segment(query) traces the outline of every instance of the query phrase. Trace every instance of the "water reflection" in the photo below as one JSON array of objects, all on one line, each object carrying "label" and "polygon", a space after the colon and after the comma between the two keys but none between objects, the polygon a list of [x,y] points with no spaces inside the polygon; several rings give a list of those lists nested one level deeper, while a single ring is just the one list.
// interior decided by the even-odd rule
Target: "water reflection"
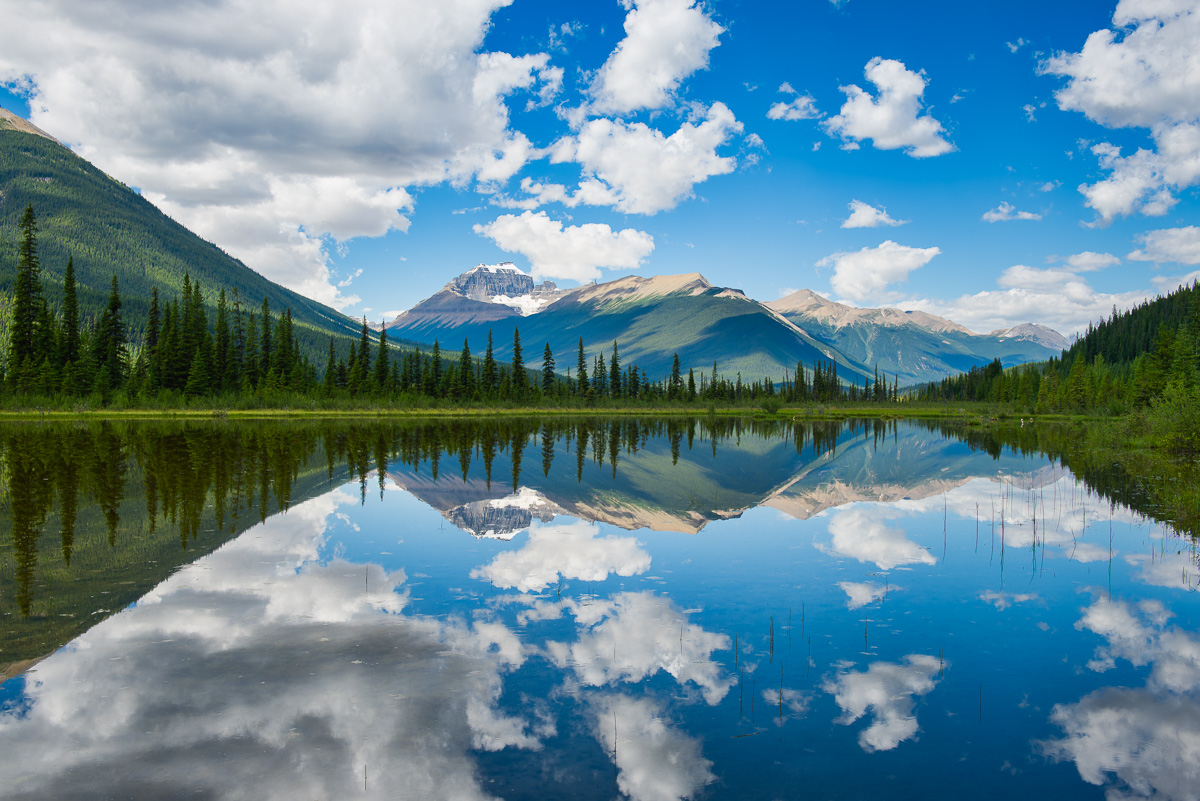
[{"label": "water reflection", "polygon": [[1086,608],[1076,626],[1105,638],[1086,667],[1101,674],[1114,669],[1119,659],[1137,666],[1152,666],[1144,688],[1105,687],[1088,694],[1076,703],[1056,705],[1050,719],[1063,730],[1064,736],[1041,744],[1047,756],[1074,762],[1083,781],[1103,786],[1114,776],[1124,797],[1179,799],[1196,798],[1200,778],[1200,636],[1167,624],[1174,615],[1159,601],[1147,600],[1135,604],[1101,597]]},{"label": "water reflection", "polygon": [[1187,539],[1113,499],[1125,490],[1095,491],[1053,457],[1053,430],[947,434],[928,424],[887,422],[804,425],[771,421],[528,421],[39,426],[1,427],[0,660],[22,675],[0,686],[0,788],[15,799],[107,796],[585,798],[782,797],[803,788],[822,798],[878,794],[881,774],[898,795],[924,795],[934,774],[956,794],[979,791],[978,775],[997,775],[995,794],[1077,795],[1093,783],[1127,796],[1195,797],[1200,644],[1196,557]]}]

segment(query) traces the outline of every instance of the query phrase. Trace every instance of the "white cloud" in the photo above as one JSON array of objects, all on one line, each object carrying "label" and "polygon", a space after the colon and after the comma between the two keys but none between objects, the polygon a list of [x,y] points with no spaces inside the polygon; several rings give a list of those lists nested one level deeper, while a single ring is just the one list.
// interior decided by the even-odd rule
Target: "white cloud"
[{"label": "white cloud", "polygon": [[913,564],[936,565],[936,560],[925,548],[907,539],[903,530],[888,527],[884,522],[887,518],[896,516],[899,512],[893,508],[884,506],[856,506],[843,507],[836,513],[828,527],[832,537],[830,545],[816,544],[818,549],[831,554],[852,558],[860,562],[874,563],[880,570],[890,570],[898,566]]},{"label": "white cloud", "polygon": [[927,85],[924,75],[907,69],[902,62],[875,57],[866,65],[865,76],[878,89],[878,97],[873,97],[856,85],[839,87],[848,97],[840,113],[824,123],[827,131],[844,139],[846,149],[855,149],[862,140],[871,139],[875,147],[882,150],[903,149],[912,157],[933,157],[953,151],[955,147],[943,138],[943,126],[930,115],[918,116],[922,107],[921,98]]},{"label": "white cloud", "polygon": [[838,582],[838,586],[847,594],[847,607],[852,610],[860,608],[883,598],[887,591],[887,587],[871,582]]},{"label": "white cloud", "polygon": [[551,161],[555,163],[576,162],[582,167],[584,179],[575,195],[560,201],[570,205],[610,205],[625,213],[652,214],[675,207],[682,200],[692,196],[694,186],[712,176],[730,173],[737,167],[735,158],[718,156],[716,150],[744,128],[724,103],[716,102],[704,112],[700,121],[685,122],[670,137],[643,123],[627,123],[606,119],[589,120],[576,135],[559,140],[550,149]]},{"label": "white cloud", "polygon": [[1040,65],[1043,72],[1068,78],[1067,84],[1055,93],[1059,108],[1081,112],[1104,127],[1148,129],[1156,149],[1140,148],[1128,156],[1122,156],[1119,147],[1103,142],[1092,148],[1102,168],[1112,173],[1107,179],[1078,187],[1101,224],[1137,212],[1152,216],[1164,214],[1176,201],[1175,193],[1200,181],[1200,56],[1194,44],[1200,37],[1200,14],[1189,0],[1121,0],[1114,13],[1113,24],[1118,30],[1093,31],[1079,53],[1060,53]]},{"label": "white cloud", "polygon": [[865,247],[858,251],[834,253],[817,262],[818,267],[833,266],[835,271],[831,281],[832,288],[843,297],[861,301],[880,296],[891,283],[906,281],[910,272],[926,264],[941,252],[938,247],[918,248],[900,245],[890,239],[873,248]]},{"label": "white cloud", "polygon": [[815,107],[815,99],[811,96],[806,94],[800,95],[789,83],[785,82],[779,88],[779,92],[796,95],[792,100],[786,102],[780,101],[771,105],[767,113],[768,119],[794,121],[804,119],[815,119],[821,117],[822,113]]},{"label": "white cloud", "polygon": [[[46,798],[139,796],[152,785],[156,796],[250,797],[278,801],[297,798],[408,797],[490,799],[479,783],[474,749],[508,747],[537,748],[548,730],[497,710],[504,673],[523,661],[522,645],[500,623],[480,621],[470,625],[408,614],[404,571],[322,558],[321,549],[328,526],[342,504],[357,504],[358,498],[338,490],[297,505],[171,575],[131,607],[93,627],[72,644],[42,661],[23,691],[30,703],[26,714],[0,714],[0,784],[9,793]],[[365,793],[362,781],[367,765],[374,790]]]},{"label": "white cloud", "polygon": [[1139,235],[1136,239],[1142,247],[1128,254],[1127,258],[1138,261],[1169,262],[1190,265],[1200,264],[1200,226],[1188,226],[1178,228],[1154,230]]},{"label": "white cloud", "polygon": [[0,82],[32,79],[32,119],[111,175],[142,188],[144,196],[174,218],[268,277],[319,300],[342,308],[357,299],[341,296],[330,274],[328,246],[338,241],[406,229],[413,200],[405,188],[436,181],[507,180],[533,153],[528,139],[510,129],[505,99],[511,92],[529,92],[542,104],[558,91],[562,74],[541,54],[477,53],[494,12],[509,0],[449,0],[437,3],[349,0],[336,8],[320,3],[260,4],[243,2],[178,6],[122,0],[86,6],[58,0],[18,8],[3,0],[0,15],[21,20],[26,30],[53,31],[53,36],[8,37],[0,57]]},{"label": "white cloud", "polygon": [[1017,210],[1014,206],[1006,201],[1002,201],[997,208],[988,211],[983,214],[981,220],[991,223],[1015,220],[1038,220],[1042,219],[1042,215],[1038,213]]},{"label": "white cloud", "polygon": [[911,298],[897,303],[900,308],[920,310],[956,321],[977,332],[984,332],[1034,321],[1065,334],[1085,330],[1088,324],[1108,317],[1114,305],[1120,309],[1127,309],[1153,296],[1154,292],[1148,289],[1116,293],[1100,293],[1071,267],[1040,269],[1018,264],[1005,270],[998,280],[999,290],[985,290],[951,300]]},{"label": "white cloud", "polygon": [[647,698],[634,699],[623,695],[606,695],[595,699],[590,708],[593,732],[605,752],[614,758],[617,769],[617,790],[634,801],[676,801],[695,797],[700,789],[715,780],[711,762],[702,756],[700,741],[667,724],[667,709],[657,701]]},{"label": "white cloud", "polygon": [[1114,254],[1086,251],[1069,256],[1066,261],[1074,272],[1087,272],[1096,271],[1121,264],[1120,259]]},{"label": "white cloud", "polygon": [[587,112],[599,114],[619,114],[645,109],[657,109],[673,103],[675,93],[683,80],[696,71],[708,67],[709,52],[719,44],[718,37],[724,30],[693,0],[628,0],[624,3],[629,10],[624,25],[626,35],[600,69],[590,89],[593,98]]},{"label": "white cloud", "polygon": [[1003,611],[1014,605],[1037,599],[1038,595],[1030,593],[1020,593],[1016,594],[1010,593],[991,591],[984,591],[979,596],[980,600],[993,605],[998,611]]},{"label": "white cloud", "polygon": [[1007,47],[1010,49],[1010,52],[1015,54],[1020,48],[1028,43],[1022,38],[1018,38],[1015,42],[1006,42]]},{"label": "white cloud", "polygon": [[471,578],[483,579],[502,589],[514,588],[521,592],[540,591],[557,582],[560,578],[602,582],[611,573],[627,577],[645,572],[650,567],[650,557],[639,545],[636,539],[629,537],[599,537],[595,528],[582,522],[569,525],[537,526],[531,528],[528,541],[518,550],[501,552],[488,564],[471,572]]},{"label": "white cloud", "polygon": [[854,198],[849,205],[851,212],[850,216],[839,226],[844,229],[861,228],[871,228],[885,226],[898,226],[906,224],[909,220],[896,220],[890,217],[882,206],[877,208]]},{"label": "white cloud", "polygon": [[668,673],[681,685],[691,682],[699,687],[707,703],[714,705],[720,702],[735,681],[712,657],[712,651],[729,649],[731,643],[726,635],[709,632],[687,620],[687,615],[671,601],[648,592],[617,594],[607,600],[568,604],[580,628],[579,640],[572,644],[557,643],[547,647],[551,658],[560,667],[570,666],[581,684],[595,687],[622,682],[640,682],[660,671]]},{"label": "white cloud", "polygon": [[843,712],[837,722],[850,725],[871,710],[874,717],[871,725],[860,733],[858,743],[867,752],[892,750],[902,742],[916,737],[919,728],[915,715],[915,696],[925,695],[937,686],[937,676],[945,666],[938,658],[928,655],[914,654],[904,657],[903,663],[877,662],[870,665],[866,672],[845,671],[824,684],[822,689],[832,695]]},{"label": "white cloud", "polygon": [[582,281],[599,277],[599,268],[620,269],[634,269],[654,250],[654,240],[649,234],[630,228],[614,232],[607,224],[591,223],[565,227],[542,212],[525,211],[521,216],[503,215],[486,225],[476,224],[473,229],[475,233],[489,237],[504,251],[523,254],[530,262],[532,275],[539,280],[549,277]]},{"label": "white cloud", "polygon": [[1172,615],[1161,602],[1148,600],[1134,607],[1124,602],[1100,599],[1087,608],[1075,628],[1100,634],[1105,640],[1088,667],[1096,671],[1109,670],[1119,658],[1138,666],[1153,665],[1145,688],[1107,687],[1093,692],[1074,704],[1055,705],[1050,719],[1064,730],[1064,738],[1037,744],[1052,759],[1074,761],[1082,780],[1094,785],[1105,785],[1112,774],[1120,784],[1110,790],[1109,797],[1178,799],[1193,798],[1200,779],[1200,705],[1195,694],[1200,688],[1200,642],[1193,632],[1166,626]]}]

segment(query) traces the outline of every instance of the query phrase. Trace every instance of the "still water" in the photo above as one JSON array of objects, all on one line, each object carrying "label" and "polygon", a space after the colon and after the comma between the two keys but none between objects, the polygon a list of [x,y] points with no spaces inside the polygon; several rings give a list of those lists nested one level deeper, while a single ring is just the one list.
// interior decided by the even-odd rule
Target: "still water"
[{"label": "still water", "polygon": [[1198,798],[1200,790],[1200,579],[1194,542],[1137,508],[1137,491],[1107,472],[1076,476],[1058,430],[1031,426],[982,431],[909,422],[781,423],[593,419],[549,422],[14,425],[0,428],[0,798],[129,798],[301,799],[744,798]]}]

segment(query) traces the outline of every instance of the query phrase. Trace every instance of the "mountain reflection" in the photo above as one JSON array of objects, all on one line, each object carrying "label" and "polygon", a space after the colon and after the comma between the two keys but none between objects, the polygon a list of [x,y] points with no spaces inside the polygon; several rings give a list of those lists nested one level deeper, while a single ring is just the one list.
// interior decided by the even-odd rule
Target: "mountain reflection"
[{"label": "mountain reflection", "polygon": [[1054,458],[1056,429],[948,432],[924,423],[567,419],[535,420],[39,425],[0,426],[0,590],[0,661],[14,678],[0,684],[0,794],[6,797],[523,798],[557,794],[591,798],[788,797],[800,786],[823,798],[870,796],[885,772],[898,795],[922,796],[931,773],[964,771],[958,795],[987,771],[1004,778],[1003,794],[1078,794],[1080,779],[1128,796],[1194,797],[1200,656],[1192,614],[1198,567],[1183,541],[1112,498],[1133,497],[1104,472],[1104,492],[1091,490]]}]

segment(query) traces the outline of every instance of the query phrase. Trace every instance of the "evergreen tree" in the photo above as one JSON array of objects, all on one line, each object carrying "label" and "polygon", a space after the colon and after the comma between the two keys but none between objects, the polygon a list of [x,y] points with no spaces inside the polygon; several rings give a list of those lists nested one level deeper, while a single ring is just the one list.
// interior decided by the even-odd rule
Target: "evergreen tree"
[{"label": "evergreen tree", "polygon": [[578,343],[577,376],[577,386],[578,394],[582,397],[586,397],[589,390],[589,385],[586,361],[586,356],[582,337],[580,337]]},{"label": "evergreen tree", "polygon": [[20,221],[21,239],[18,249],[18,262],[16,279],[14,283],[9,333],[8,373],[21,389],[26,389],[33,369],[33,358],[38,348],[37,337],[37,319],[41,303],[40,263],[37,252],[37,226],[33,208],[28,205]]},{"label": "evergreen tree", "polygon": [[214,373],[212,385],[219,390],[231,389],[229,380],[231,356],[231,334],[229,325],[228,312],[225,290],[221,288],[218,299],[214,350]]},{"label": "evergreen tree", "polygon": [[623,395],[623,391],[617,342],[614,339],[609,371],[610,393],[613,397],[618,398]]},{"label": "evergreen tree", "polygon": [[549,396],[552,392],[554,384],[554,371],[555,363],[549,341],[545,343],[543,354],[542,379],[542,390],[545,395]]},{"label": "evergreen tree", "polygon": [[492,332],[489,328],[487,345],[484,358],[482,379],[483,385],[483,394],[485,398],[494,398],[497,390],[497,367],[493,353],[493,337]]},{"label": "evergreen tree", "polygon": [[80,355],[80,327],[76,280],[73,265],[73,257],[69,257],[64,275],[63,290],[62,323],[62,337],[59,362],[62,366],[78,362]]},{"label": "evergreen tree", "polygon": [[458,381],[460,396],[468,400],[472,398],[474,394],[473,365],[468,341],[464,337],[464,342],[460,357],[458,369]]},{"label": "evergreen tree", "polygon": [[375,390],[381,393],[385,391],[390,368],[390,356],[388,348],[386,327],[381,325],[379,340],[379,349],[375,362],[373,380]]},{"label": "evergreen tree", "polygon": [[513,351],[511,367],[512,379],[512,389],[513,397],[519,400],[525,398],[528,387],[528,376],[524,367],[522,350],[520,340],[519,329],[514,326],[514,334]]},{"label": "evergreen tree", "polygon": [[107,306],[100,319],[95,338],[95,349],[97,366],[105,380],[104,386],[111,391],[119,388],[124,379],[128,366],[127,337],[121,313],[121,304],[117,276],[113,274],[110,294]]}]

